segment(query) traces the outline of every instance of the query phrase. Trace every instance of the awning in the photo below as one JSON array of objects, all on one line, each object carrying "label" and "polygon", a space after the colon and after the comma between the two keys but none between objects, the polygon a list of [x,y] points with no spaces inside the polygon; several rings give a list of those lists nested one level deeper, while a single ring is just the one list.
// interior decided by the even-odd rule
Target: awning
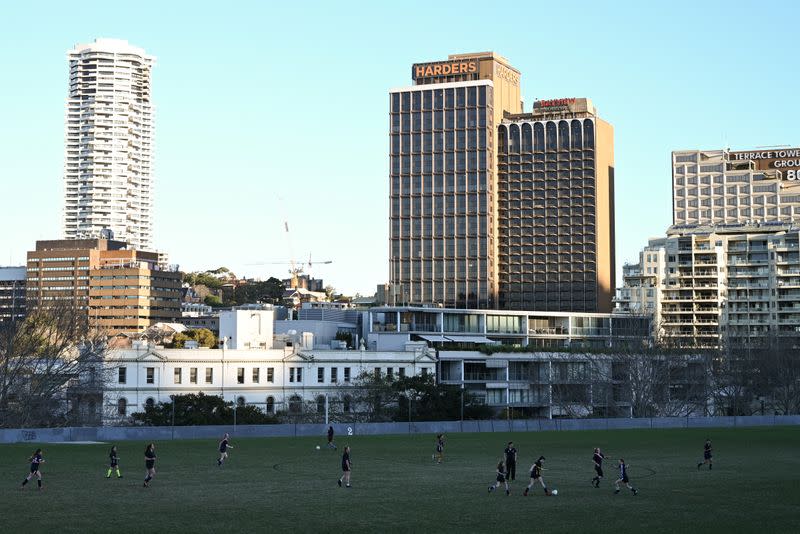
[{"label": "awning", "polygon": [[449,341],[461,343],[488,344],[497,344],[498,342],[494,341],[482,336],[453,336],[449,335],[445,336]]},{"label": "awning", "polygon": [[418,335],[418,337],[430,342],[445,342],[449,340],[443,336],[439,335]]}]

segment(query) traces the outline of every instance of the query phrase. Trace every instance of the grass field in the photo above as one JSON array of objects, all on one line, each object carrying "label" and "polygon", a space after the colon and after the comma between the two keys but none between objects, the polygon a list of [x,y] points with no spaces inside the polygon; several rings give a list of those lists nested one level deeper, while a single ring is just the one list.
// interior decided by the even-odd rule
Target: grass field
[{"label": "grass field", "polygon": [[[5,532],[148,532],[349,532],[423,532],[442,531],[515,533],[525,531],[562,532],[799,532],[800,524],[800,427],[469,434],[448,434],[443,465],[431,462],[435,436],[337,436],[338,451],[325,450],[324,438],[233,439],[230,461],[220,470],[216,465],[216,441],[157,442],[157,475],[149,489],[142,488],[144,442],[118,443],[123,479],[104,479],[109,445],[33,444],[0,446],[0,531]],[[508,440],[513,440],[520,452],[517,478],[509,498],[502,492],[486,494],[496,465]],[[560,495],[546,498],[539,488],[529,497],[522,496],[531,462],[540,454],[547,456],[545,479]],[[44,449],[44,491],[37,491],[35,481],[19,491],[19,485],[28,472],[27,459],[37,445]],[[616,461],[621,455],[629,465],[631,481],[640,490],[637,497],[626,491],[613,495]],[[341,447],[352,445],[352,489],[338,488]],[[605,478],[599,490],[592,487],[592,448],[599,445],[606,453]],[[706,436],[714,440],[714,470],[696,469]]]}]

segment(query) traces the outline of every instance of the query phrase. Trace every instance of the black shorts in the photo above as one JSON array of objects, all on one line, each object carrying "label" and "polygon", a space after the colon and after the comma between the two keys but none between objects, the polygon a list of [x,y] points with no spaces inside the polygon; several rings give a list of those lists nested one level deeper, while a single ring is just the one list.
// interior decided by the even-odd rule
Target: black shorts
[{"label": "black shorts", "polygon": [[30,472],[33,473],[39,471],[39,465],[37,464],[32,464],[30,467]]},{"label": "black shorts", "polygon": [[443,447],[439,446],[436,447],[436,452],[438,453],[442,453],[443,451]]},{"label": "black shorts", "polygon": [[628,483],[629,481],[629,477],[626,475],[622,477],[621,480],[624,483]]},{"label": "black shorts", "polygon": [[498,474],[496,480],[497,482],[504,483],[506,480],[504,475],[502,475]]},{"label": "black shorts", "polygon": [[603,477],[603,471],[601,467],[597,466],[595,466],[595,469],[596,473],[599,477]]},{"label": "black shorts", "polygon": [[146,461],[146,469],[150,469],[154,468],[155,461]]},{"label": "black shorts", "polygon": [[113,468],[118,467],[118,462],[115,461],[110,463],[110,467]]},{"label": "black shorts", "polygon": [[222,454],[227,453],[227,449],[221,449],[219,450],[220,454]]},{"label": "black shorts", "polygon": [[709,452],[704,452],[704,459],[707,460],[711,460],[712,458],[712,454]]}]

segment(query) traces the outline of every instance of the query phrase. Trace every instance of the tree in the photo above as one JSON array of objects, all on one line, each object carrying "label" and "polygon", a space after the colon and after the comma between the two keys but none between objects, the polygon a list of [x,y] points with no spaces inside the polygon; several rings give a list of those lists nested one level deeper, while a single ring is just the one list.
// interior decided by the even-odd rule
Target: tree
[{"label": "tree", "polygon": [[218,344],[217,337],[209,329],[203,328],[198,329],[188,329],[183,332],[176,333],[173,337],[171,343],[168,348],[184,348],[186,341],[192,340],[197,341],[199,346],[209,348],[217,348]]},{"label": "tree", "polygon": [[[62,306],[32,308],[25,320],[0,325],[0,427],[58,426],[73,423],[98,423],[102,414],[102,390],[104,381],[102,360],[107,350],[106,335],[90,330],[85,314],[73,306]],[[106,367],[106,372],[113,372]]]},{"label": "tree", "polygon": [[270,277],[267,281],[251,283],[240,285],[235,288],[234,297],[234,301],[237,305],[260,302],[264,303],[281,304],[284,291],[283,283],[278,279],[274,277]]},{"label": "tree", "polygon": [[204,299],[204,303],[209,306],[216,307],[220,307],[224,304],[223,303],[221,298],[215,295],[207,295]]},{"label": "tree", "polygon": [[[223,425],[232,424],[234,420],[234,408],[233,403],[225,401],[221,396],[199,394],[175,395],[170,396],[171,402],[162,402],[149,406],[145,406],[145,411],[132,414],[132,418],[139,423],[150,426],[168,426],[173,424],[173,402],[174,404],[174,426],[203,425]],[[237,424],[271,424],[279,422],[276,417],[265,414],[255,406],[251,405],[235,406]]]}]

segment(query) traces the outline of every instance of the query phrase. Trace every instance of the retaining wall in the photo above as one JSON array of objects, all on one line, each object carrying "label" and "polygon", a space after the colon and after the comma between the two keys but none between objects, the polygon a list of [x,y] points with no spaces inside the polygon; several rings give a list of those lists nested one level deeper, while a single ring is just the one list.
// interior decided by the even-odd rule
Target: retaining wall
[{"label": "retaining wall", "polygon": [[[395,423],[333,423],[336,436],[359,435],[457,433],[462,432],[525,432],[586,430],[695,428],[800,425],[800,415],[785,416],[764,416],[673,418],[549,419],[459,421]],[[64,443],[87,441],[114,442],[131,440],[142,441],[160,441],[176,439],[217,439],[227,431],[238,438],[255,437],[323,436],[328,428],[323,424],[280,424],[273,425],[180,426],[172,427],[82,427],[15,429],[0,429],[0,443]]]}]

